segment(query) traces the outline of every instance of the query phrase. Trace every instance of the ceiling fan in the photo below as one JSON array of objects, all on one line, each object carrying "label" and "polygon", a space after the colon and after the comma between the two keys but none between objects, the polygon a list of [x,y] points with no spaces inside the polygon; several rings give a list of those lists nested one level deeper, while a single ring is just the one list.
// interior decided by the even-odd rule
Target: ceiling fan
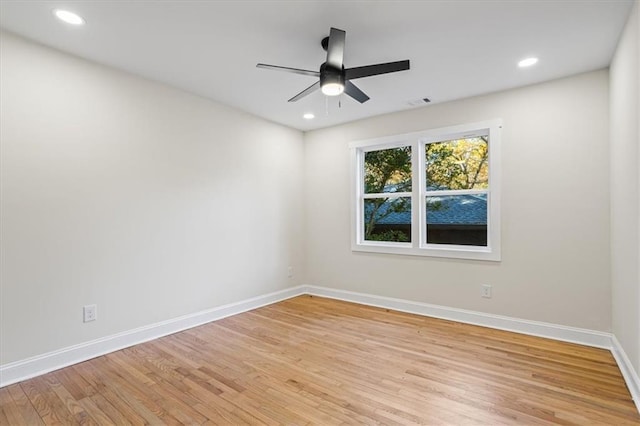
[{"label": "ceiling fan", "polygon": [[258,63],[256,67],[267,69],[282,71],[311,76],[318,77],[318,81],[293,97],[287,102],[295,102],[319,89],[327,96],[337,96],[344,92],[351,97],[361,103],[367,102],[370,98],[350,81],[355,79],[400,71],[409,70],[410,66],[409,60],[384,63],[344,69],[343,59],[344,53],[346,32],[332,27],[329,36],[324,38],[321,43],[323,49],[327,51],[327,59],[320,67],[319,71],[308,70]]}]

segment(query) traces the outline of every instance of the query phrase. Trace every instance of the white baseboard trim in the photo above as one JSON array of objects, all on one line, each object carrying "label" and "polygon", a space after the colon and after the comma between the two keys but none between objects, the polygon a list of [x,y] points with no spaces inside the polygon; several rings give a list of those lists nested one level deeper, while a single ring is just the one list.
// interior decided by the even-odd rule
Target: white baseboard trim
[{"label": "white baseboard trim", "polygon": [[278,291],[238,302],[232,303],[127,331],[54,351],[26,359],[10,363],[0,366],[0,388],[71,365],[138,344],[233,315],[251,310],[297,296],[305,293],[303,285]]},{"label": "white baseboard trim", "polygon": [[620,369],[631,395],[638,410],[640,413],[640,379],[632,364],[623,348],[617,338],[613,334],[612,339],[612,346],[611,351]]},{"label": "white baseboard trim", "polygon": [[611,349],[612,345],[611,340],[612,335],[608,333],[547,323],[454,308],[406,300],[323,287],[313,286],[305,286],[304,290],[308,294],[405,312],[503,330],[568,342],[606,349]]}]

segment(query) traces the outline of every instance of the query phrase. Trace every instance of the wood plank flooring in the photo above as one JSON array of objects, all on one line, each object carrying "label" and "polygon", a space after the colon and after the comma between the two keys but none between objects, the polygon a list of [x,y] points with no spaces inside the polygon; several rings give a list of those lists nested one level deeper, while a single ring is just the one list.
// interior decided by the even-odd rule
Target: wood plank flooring
[{"label": "wood plank flooring", "polygon": [[0,425],[84,424],[234,424],[307,424],[330,425],[342,424],[525,425],[639,425],[640,419],[613,358],[609,351],[311,296],[301,296],[113,353],[0,389]]}]

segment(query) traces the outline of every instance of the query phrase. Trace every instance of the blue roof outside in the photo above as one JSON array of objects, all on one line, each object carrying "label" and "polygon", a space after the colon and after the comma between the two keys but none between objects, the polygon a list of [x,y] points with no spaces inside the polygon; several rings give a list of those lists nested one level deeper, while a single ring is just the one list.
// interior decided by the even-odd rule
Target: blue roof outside
[{"label": "blue roof outside", "polygon": [[[475,194],[473,195],[465,195],[434,197],[428,197],[430,204],[427,208],[427,223],[435,225],[487,225],[487,198],[486,194]],[[411,223],[411,211],[393,212],[386,215],[385,214],[391,206],[388,202],[380,206],[379,216],[386,216],[375,222],[382,225],[399,225]],[[365,203],[365,217],[370,215],[372,204]]]}]

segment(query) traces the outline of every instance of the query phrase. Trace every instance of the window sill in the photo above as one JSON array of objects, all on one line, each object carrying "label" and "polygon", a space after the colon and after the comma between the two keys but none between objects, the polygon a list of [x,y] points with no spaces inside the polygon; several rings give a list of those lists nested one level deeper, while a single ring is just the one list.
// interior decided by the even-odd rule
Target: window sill
[{"label": "window sill", "polygon": [[392,244],[366,242],[364,243],[352,244],[352,251],[384,254],[417,256],[471,260],[494,261],[501,261],[500,253],[487,247],[457,246],[439,247],[431,245],[422,247],[415,247],[408,243],[398,243]]}]

